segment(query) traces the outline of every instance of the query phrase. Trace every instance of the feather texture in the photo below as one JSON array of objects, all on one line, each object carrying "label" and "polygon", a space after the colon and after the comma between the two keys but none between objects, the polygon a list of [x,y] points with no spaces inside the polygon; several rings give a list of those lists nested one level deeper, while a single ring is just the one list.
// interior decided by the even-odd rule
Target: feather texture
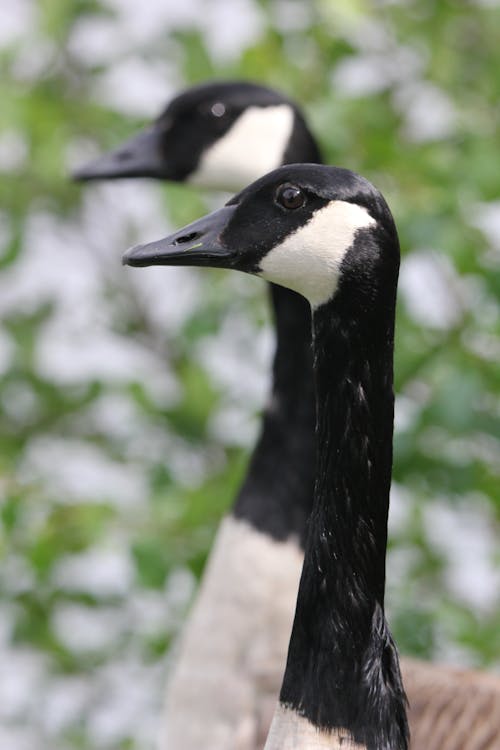
[{"label": "feather texture", "polygon": [[410,722],[411,750],[500,750],[500,675],[455,668],[445,665],[438,665],[407,658],[400,661],[409,704],[408,717]]}]

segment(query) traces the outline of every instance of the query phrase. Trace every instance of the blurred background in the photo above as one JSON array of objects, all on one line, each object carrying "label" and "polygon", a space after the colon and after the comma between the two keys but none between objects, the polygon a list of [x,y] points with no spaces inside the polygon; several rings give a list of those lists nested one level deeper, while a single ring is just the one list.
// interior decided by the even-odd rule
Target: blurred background
[{"label": "blurred background", "polygon": [[266,395],[273,344],[263,283],[250,277],[184,269],[123,269],[120,255],[132,242],[150,240],[222,203],[224,197],[205,196],[183,187],[140,181],[79,187],[68,182],[69,170],[133,134],[184,86],[216,77],[250,78],[284,90],[303,105],[328,161],[362,172],[383,190],[396,216],[403,251],[397,324],[395,465],[390,526],[387,607],[400,650],[426,658],[498,669],[500,665],[500,313],[500,9],[496,1],[342,0],[149,0],[11,0],[0,5],[0,557],[0,747],[18,750],[128,750],[152,748],[172,646],[192,599],[217,525],[241,481]]}]

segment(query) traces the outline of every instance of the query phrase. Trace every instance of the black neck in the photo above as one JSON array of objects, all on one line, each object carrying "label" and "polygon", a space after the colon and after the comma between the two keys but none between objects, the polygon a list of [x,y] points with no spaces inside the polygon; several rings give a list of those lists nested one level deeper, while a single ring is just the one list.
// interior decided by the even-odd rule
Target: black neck
[{"label": "black neck", "polygon": [[[313,315],[313,341],[317,407],[318,460],[314,504],[306,546],[305,560],[285,675],[280,700],[306,717],[319,728],[349,730],[356,741],[372,750],[402,750],[408,746],[404,694],[401,682],[397,655],[384,615],[385,551],[392,456],[393,406],[393,341],[395,294],[380,295],[380,304],[371,300],[370,305],[353,303],[352,290],[346,288],[339,291],[331,302],[319,308]],[[390,279],[389,289],[396,287],[396,279]]]},{"label": "black neck", "polygon": [[[274,315],[277,340],[273,368],[273,378],[270,402],[264,412],[260,435],[249,465],[247,474],[232,512],[236,517],[248,520],[254,527],[281,541],[295,536],[304,547],[306,532],[306,526],[312,507],[315,470],[315,400],[312,367],[311,334],[311,316],[309,304],[299,295],[285,288],[269,284]],[[301,114],[296,110],[294,129],[283,159],[283,164],[301,162],[322,163],[321,154]]]},{"label": "black neck", "polygon": [[279,540],[295,536],[304,544],[306,523],[312,507],[315,466],[315,440],[314,436],[315,402],[312,372],[311,317],[309,305],[303,297],[282,287],[269,285],[278,337],[273,365],[273,380],[271,397],[264,412],[260,436],[252,456],[246,478],[235,503],[233,515],[248,520],[253,526]]}]

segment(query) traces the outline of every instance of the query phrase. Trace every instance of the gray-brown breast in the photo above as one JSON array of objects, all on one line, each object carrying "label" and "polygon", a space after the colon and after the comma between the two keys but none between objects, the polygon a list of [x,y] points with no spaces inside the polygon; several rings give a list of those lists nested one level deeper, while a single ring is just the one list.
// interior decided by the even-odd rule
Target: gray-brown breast
[{"label": "gray-brown breast", "polygon": [[411,750],[500,750],[500,676],[471,670],[462,670],[405,658],[401,660],[403,680],[409,701],[409,717],[411,737]]}]

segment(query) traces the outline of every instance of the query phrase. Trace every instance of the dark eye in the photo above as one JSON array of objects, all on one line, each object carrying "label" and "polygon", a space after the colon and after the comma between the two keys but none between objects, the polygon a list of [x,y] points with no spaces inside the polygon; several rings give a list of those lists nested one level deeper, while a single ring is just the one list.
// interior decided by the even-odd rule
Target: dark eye
[{"label": "dark eye", "polygon": [[212,115],[216,117],[222,117],[226,112],[226,106],[221,102],[217,102],[212,105],[211,110],[210,110]]},{"label": "dark eye", "polygon": [[277,190],[275,199],[278,204],[285,208],[290,210],[302,207],[305,203],[306,198],[301,189],[294,185],[290,184],[285,184],[280,186]]}]

